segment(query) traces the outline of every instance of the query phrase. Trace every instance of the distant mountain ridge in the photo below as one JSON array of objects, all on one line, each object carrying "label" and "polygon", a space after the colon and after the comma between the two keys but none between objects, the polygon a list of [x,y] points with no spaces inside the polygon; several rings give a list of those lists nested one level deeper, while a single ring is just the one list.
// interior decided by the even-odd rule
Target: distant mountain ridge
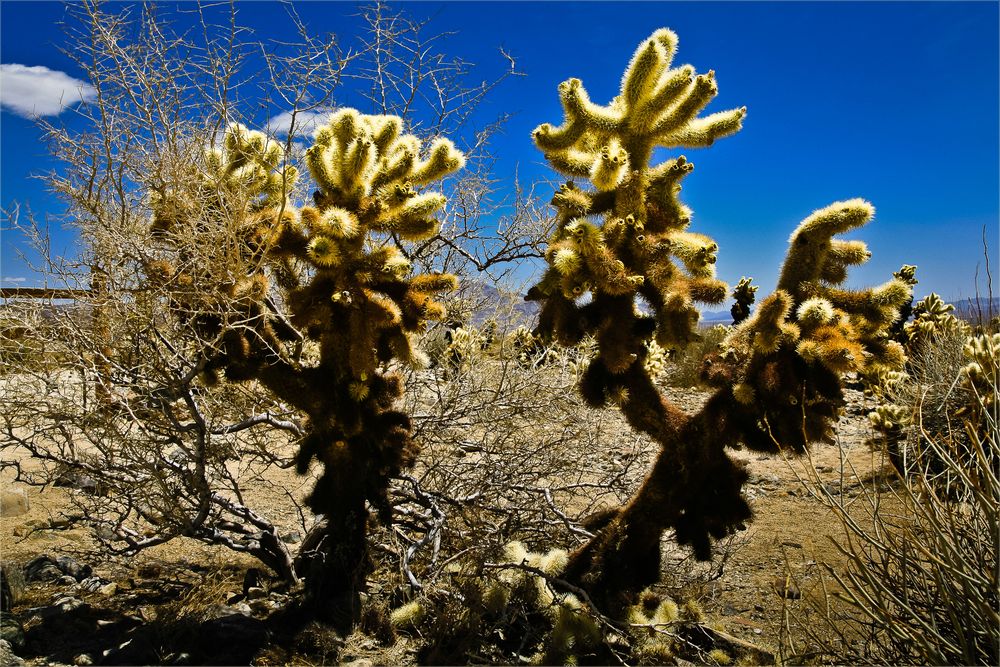
[{"label": "distant mountain ridge", "polygon": [[1000,297],[995,297],[991,299],[983,297],[981,298],[970,298],[958,300],[951,302],[955,307],[954,313],[957,317],[973,323],[978,323],[980,319],[988,321],[992,318],[1000,315]]}]

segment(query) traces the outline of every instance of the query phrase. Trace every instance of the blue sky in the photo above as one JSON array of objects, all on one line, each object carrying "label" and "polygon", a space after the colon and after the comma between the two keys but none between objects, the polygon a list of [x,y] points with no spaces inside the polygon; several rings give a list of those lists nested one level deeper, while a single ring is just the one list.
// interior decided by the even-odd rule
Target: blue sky
[{"label": "blue sky", "polygon": [[[513,55],[525,76],[507,79],[482,106],[472,122],[481,126],[505,111],[515,114],[493,146],[497,159],[495,177],[509,189],[516,171],[523,184],[553,177],[530,140],[530,131],[540,123],[562,121],[556,86],[567,77],[579,76],[595,101],[607,102],[617,91],[621,73],[637,44],[657,27],[668,26],[681,36],[677,62],[716,72],[720,93],[708,111],[748,106],[743,131],[707,149],[685,151],[698,168],[686,179],[682,198],[695,212],[692,228],[719,241],[719,276],[732,283],[748,274],[766,291],[773,287],[789,235],[801,218],[833,201],[859,196],[871,200],[878,210],[875,222],[854,235],[867,241],[875,257],[850,280],[856,286],[880,283],[904,263],[918,264],[919,294],[935,291],[950,299],[975,295],[978,264],[981,290],[986,290],[982,234],[985,226],[993,275],[1000,275],[998,204],[1000,122],[997,2],[651,3],[410,3],[396,6],[415,18],[430,18],[430,32],[455,32],[442,45],[448,53],[477,64],[473,78],[491,79],[509,66],[499,47]],[[0,205],[23,202],[41,215],[59,206],[30,175],[52,167],[32,123],[17,114],[15,95],[29,95],[5,76],[0,91]],[[57,48],[63,39],[57,24],[64,11],[58,4],[4,2],[0,8],[0,59],[9,74],[18,65],[82,76]],[[337,33],[341,41],[350,44],[359,26],[354,4],[311,2],[298,7],[312,31]],[[241,3],[240,18],[265,38],[292,34],[280,6],[268,3]],[[32,284],[33,279],[16,255],[19,238],[4,230],[0,271],[5,285]],[[55,247],[72,252],[73,236],[59,231]],[[356,95],[347,89],[337,94],[340,104],[360,104]]]}]

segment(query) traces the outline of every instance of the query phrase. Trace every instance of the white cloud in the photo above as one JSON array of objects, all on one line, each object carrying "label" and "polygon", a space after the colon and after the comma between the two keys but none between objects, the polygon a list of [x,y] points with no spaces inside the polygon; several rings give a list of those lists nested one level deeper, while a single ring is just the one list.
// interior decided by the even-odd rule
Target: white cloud
[{"label": "white cloud", "polygon": [[[317,126],[329,117],[331,110],[298,111],[295,115],[295,137],[311,137]],[[292,111],[285,111],[271,118],[267,126],[268,130],[276,136],[288,136],[292,121]]]},{"label": "white cloud", "polygon": [[22,283],[27,281],[27,278],[23,277],[3,277],[0,281],[7,283]]},{"label": "white cloud", "polygon": [[63,72],[49,69],[43,66],[27,66],[19,64],[0,64],[0,107],[27,118],[58,115],[68,106],[81,101],[88,102],[96,98],[96,90],[86,82],[72,77]]}]

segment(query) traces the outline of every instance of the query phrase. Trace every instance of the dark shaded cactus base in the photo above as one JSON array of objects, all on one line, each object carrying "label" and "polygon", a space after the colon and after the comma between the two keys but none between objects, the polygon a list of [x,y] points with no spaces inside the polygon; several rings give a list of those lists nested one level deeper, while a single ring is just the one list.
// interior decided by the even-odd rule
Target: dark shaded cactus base
[{"label": "dark shaded cactus base", "polygon": [[304,597],[299,608],[305,618],[322,621],[342,633],[349,633],[360,617],[360,593],[365,589],[365,579],[371,568],[367,550],[367,512],[363,501],[324,519],[308,534],[296,563],[297,572],[305,581]]},{"label": "dark shaded cactus base", "polygon": [[[573,553],[564,575],[567,580],[587,590],[594,602],[608,613],[617,614],[633,603],[635,595],[660,579],[660,541],[665,530],[674,529],[678,543],[692,546],[698,558],[704,560],[711,558],[711,538],[719,539],[735,531],[751,518],[751,510],[740,492],[748,474],[725,454],[714,430],[706,428],[715,410],[709,409],[694,418],[688,419],[678,432],[658,433],[663,448],[652,470],[629,504],[619,509],[591,541]],[[646,411],[622,411],[637,430],[636,417],[648,424]]]}]

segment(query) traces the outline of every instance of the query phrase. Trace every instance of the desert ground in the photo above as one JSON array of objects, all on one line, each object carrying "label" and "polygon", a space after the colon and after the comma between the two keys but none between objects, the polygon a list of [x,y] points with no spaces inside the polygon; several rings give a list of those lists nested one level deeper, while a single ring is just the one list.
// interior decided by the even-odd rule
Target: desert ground
[{"label": "desert ground", "polygon": [[[77,524],[75,504],[83,490],[53,486],[38,488],[16,483],[9,472],[3,482],[5,496],[23,496],[27,503],[11,505],[0,520],[0,543],[4,568],[14,589],[13,615],[24,627],[24,643],[17,653],[27,664],[124,664],[149,661],[182,664],[213,657],[220,662],[257,660],[258,665],[276,661],[253,635],[256,627],[294,594],[263,576],[259,584],[248,583],[260,565],[249,557],[181,538],[147,550],[135,557],[111,556],[101,551],[88,528]],[[871,489],[886,484],[886,462],[867,445],[870,402],[860,391],[848,390],[848,403],[836,429],[836,443],[816,445],[807,457],[793,459],[737,451],[736,456],[747,463],[751,476],[745,491],[756,517],[743,531],[723,543],[712,563],[695,563],[689,552],[665,540],[662,561],[664,585],[698,601],[707,622],[776,656],[809,652],[803,628],[824,633],[818,610],[823,609],[824,587],[832,585],[824,567],[840,568],[844,561],[834,542],[844,538],[843,526],[827,503],[842,502],[862,519],[870,511]],[[360,631],[333,646],[301,646],[295,659],[319,664],[330,661],[380,664],[417,662],[421,637],[399,636],[389,647]],[[273,508],[285,502],[288,510],[276,513],[289,543],[300,541],[302,527],[294,508],[278,489],[300,498],[308,492],[312,480],[283,469],[269,472],[269,482],[250,489],[249,503]],[[158,622],[219,619],[215,635],[258,650],[198,645],[196,631],[192,646],[163,647],[149,631]],[[695,410],[708,395],[700,390],[667,388],[668,396],[684,409]],[[608,432],[604,449],[595,453],[598,465],[614,466],[625,438]],[[71,576],[48,577],[24,570],[33,561],[35,569],[57,560]],[[240,623],[223,622],[238,616]]]}]

